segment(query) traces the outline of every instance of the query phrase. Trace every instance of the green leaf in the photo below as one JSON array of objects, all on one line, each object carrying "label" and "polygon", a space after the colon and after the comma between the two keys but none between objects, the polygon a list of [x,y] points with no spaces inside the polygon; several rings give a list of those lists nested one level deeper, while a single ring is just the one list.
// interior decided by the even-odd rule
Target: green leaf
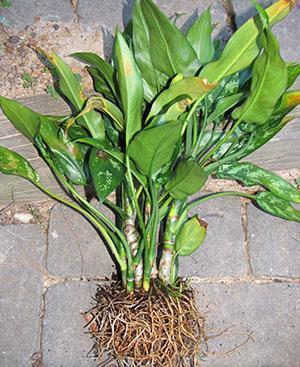
[{"label": "green leaf", "polygon": [[142,11],[149,30],[150,46],[152,61],[155,68],[170,77],[172,77],[176,74],[181,73],[187,76],[195,75],[200,66],[197,56],[193,48],[183,34],[155,5],[151,0],[142,0],[140,1]]},{"label": "green leaf", "polygon": [[179,162],[171,178],[165,186],[165,188],[169,193],[172,196],[176,199],[180,200],[184,200],[189,196],[199,191],[204,185],[208,178],[206,173],[196,160],[184,160]]},{"label": "green leaf", "polygon": [[288,91],[284,93],[277,108],[274,110],[274,114],[277,115],[285,115],[291,111],[297,106],[300,104],[300,90],[296,90],[292,91]]},{"label": "green leaf", "polygon": [[106,141],[101,140],[92,138],[81,138],[74,141],[77,143],[85,144],[93,147],[98,149],[99,150],[103,151],[108,154],[116,160],[121,163],[125,164],[124,154],[117,148],[114,148]]},{"label": "green leaf", "polygon": [[218,169],[217,174],[218,178],[238,180],[247,186],[252,186],[259,185],[269,190],[276,196],[282,199],[293,202],[300,203],[300,191],[286,180],[275,174],[259,167],[251,163],[246,162],[244,163],[236,163],[227,165],[223,165]]},{"label": "green leaf", "polygon": [[98,69],[94,67],[86,67],[86,69],[89,73],[93,80],[94,89],[98,92],[102,94],[104,97],[108,99],[114,103],[116,103],[116,101],[115,97],[111,91],[111,90],[107,85],[107,84],[98,71]]},{"label": "green leaf", "polygon": [[278,100],[286,89],[287,81],[287,71],[285,62],[281,59],[277,40],[270,30],[266,29],[263,38],[264,51],[256,60],[253,67],[253,73],[249,97],[247,99],[242,106],[238,107],[233,113],[232,116],[236,119],[243,118],[243,121],[261,124],[265,123],[271,115]]},{"label": "green leaf", "polygon": [[182,123],[180,120],[171,122],[151,128],[145,129],[136,135],[129,146],[128,154],[142,173],[148,176],[153,176],[166,164],[170,162],[174,151],[181,135]]},{"label": "green leaf", "polygon": [[114,97],[115,96],[117,95],[115,88],[113,74],[114,76],[114,70],[112,66],[98,55],[90,52],[78,52],[70,55],[70,56],[74,57],[79,60],[90,65],[95,69],[96,69],[99,74],[100,77],[105,81],[106,85],[110,90]]},{"label": "green leaf", "polygon": [[117,106],[108,100],[102,97],[98,96],[91,96],[87,101],[83,110],[74,118],[70,119],[69,125],[72,125],[75,121],[76,120],[82,116],[84,116],[94,110],[98,110],[104,113],[112,119],[115,123],[118,129],[119,130],[123,130],[124,124],[124,120],[122,112],[121,112]]},{"label": "green leaf", "polygon": [[122,164],[110,156],[105,152],[97,149],[93,149],[90,156],[89,161],[89,167],[96,192],[100,202],[103,202],[107,196],[117,188],[121,182],[125,174],[125,170]]},{"label": "green leaf", "polygon": [[211,17],[211,12],[209,7],[207,10],[203,12],[200,16],[189,29],[187,33],[187,39],[194,49],[201,64],[206,64],[212,61],[215,51],[214,44],[212,38],[212,33],[213,29]]},{"label": "green leaf", "polygon": [[29,180],[34,183],[38,183],[40,179],[38,174],[26,159],[17,153],[11,150],[4,147],[0,146],[0,172],[10,175],[14,175],[22,177]]},{"label": "green leaf", "polygon": [[144,16],[141,8],[140,1],[135,1],[133,11],[132,21],[133,31],[133,41],[134,57],[143,78],[144,96],[147,101],[151,101],[156,95],[160,91],[161,87],[165,85],[168,79],[168,76],[162,73],[154,67],[152,60],[152,53],[150,45],[150,39],[149,30]]},{"label": "green leaf", "polygon": [[185,222],[181,228],[176,238],[175,248],[177,255],[182,256],[189,256],[198,249],[200,245],[204,242],[206,235],[207,224],[196,216],[194,216]]},{"label": "green leaf", "polygon": [[[247,68],[253,61],[260,52],[260,46],[257,38],[262,28],[262,24],[259,15],[257,15],[249,20],[235,32],[227,44],[222,54],[220,59],[205,66],[201,72],[199,77],[206,78],[212,83],[218,81],[225,77],[238,71]],[[266,9],[269,20],[271,26],[283,19],[289,12],[292,6],[291,1],[280,0]]]},{"label": "green leaf", "polygon": [[[87,98],[83,92],[79,83],[75,75],[67,64],[57,55],[53,52],[50,54],[45,53],[42,49],[38,49],[48,60],[52,64],[55,75],[58,77],[60,90],[65,97],[69,100],[72,105],[75,112],[80,112],[84,105]],[[94,111],[90,111],[77,121],[84,126],[88,128],[92,136],[96,138],[100,138],[104,139],[105,135],[105,130],[104,123],[101,117],[98,113]]]},{"label": "green leaf", "polygon": [[163,91],[155,100],[147,117],[147,120],[154,116],[158,114],[167,106],[174,101],[178,100],[175,105],[173,103],[172,109],[176,109],[178,112],[173,118],[177,117],[184,112],[187,106],[191,104],[197,99],[211,90],[215,87],[215,85],[206,83],[201,78],[197,77],[188,77],[180,80],[171,84],[169,88]]},{"label": "green leaf", "polygon": [[[126,165],[124,153],[121,152],[119,148],[115,148],[111,147],[109,143],[106,141],[90,138],[82,138],[84,139],[80,139],[76,140],[76,142],[89,145],[99,149],[99,150],[103,151],[120,163],[124,165],[124,168]],[[145,187],[147,182],[146,177],[141,175],[137,170],[132,162],[131,163],[130,168],[134,175],[141,184]]]},{"label": "green leaf", "polygon": [[287,85],[287,89],[291,87],[294,83],[300,74],[300,64],[298,63],[288,63],[287,66],[288,80]]},{"label": "green leaf", "polygon": [[[76,143],[69,141],[62,130],[57,127],[54,123],[44,118],[41,122],[40,128],[38,133],[41,138],[43,143],[45,146],[47,154],[50,154],[50,157],[60,172],[65,175],[73,183],[77,185],[85,185],[87,182],[84,170],[84,157],[79,147]],[[43,150],[41,149],[41,145],[38,146],[43,157]]]},{"label": "green leaf", "polygon": [[0,106],[3,112],[8,119],[14,126],[19,132],[32,142],[37,131],[39,127],[41,114],[38,113],[24,106],[18,102],[10,99],[5,98],[0,96]]},{"label": "green leaf", "polygon": [[286,220],[300,222],[300,211],[296,209],[288,202],[275,196],[269,192],[261,192],[256,195],[256,201],[259,207],[268,213]]},{"label": "green leaf", "polygon": [[114,51],[114,58],[116,67],[122,105],[125,118],[126,130],[126,144],[127,146],[135,133],[141,130],[141,113],[143,101],[143,91],[142,80],[140,74],[133,58],[133,56],[124,39],[121,33],[117,31],[115,40]]},{"label": "green leaf", "polygon": [[79,83],[71,69],[56,53],[52,52],[49,54],[45,53],[43,50],[37,49],[46,57],[53,67],[57,77],[58,77],[60,90],[65,97],[69,100],[76,111],[79,111],[83,106],[86,98],[82,91]]},{"label": "green leaf", "polygon": [[214,121],[219,117],[223,117],[226,112],[232,108],[242,99],[243,95],[243,93],[237,93],[230,96],[225,97],[221,98],[218,100],[214,110],[213,111],[207,118],[207,122],[210,123]]},{"label": "green leaf", "polygon": [[[277,134],[288,123],[293,120],[293,117],[284,117],[280,116],[272,118],[264,124],[256,127],[255,131],[252,134],[252,138],[240,153],[237,160],[243,159],[242,158],[247,156],[255,151],[265,144]],[[249,138],[250,140],[250,135]]]}]

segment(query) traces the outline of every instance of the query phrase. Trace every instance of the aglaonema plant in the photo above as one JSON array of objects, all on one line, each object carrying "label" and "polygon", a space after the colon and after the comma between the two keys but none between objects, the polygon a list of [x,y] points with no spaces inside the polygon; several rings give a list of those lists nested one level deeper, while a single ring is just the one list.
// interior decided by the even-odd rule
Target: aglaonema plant
[{"label": "aglaonema plant", "polygon": [[[58,81],[59,92],[70,104],[72,112],[69,116],[41,115],[15,101],[0,97],[0,104],[4,113],[11,122],[35,147],[72,200],[61,197],[44,187],[37,173],[26,159],[4,147],[0,148],[0,171],[24,177],[50,196],[84,215],[101,233],[118,268],[122,285],[129,295],[139,288],[148,293],[157,279],[163,284],[171,286],[178,284],[179,257],[191,255],[204,241],[208,225],[198,215],[190,216],[190,210],[201,203],[222,196],[239,196],[248,198],[267,213],[288,220],[300,222],[300,212],[292,204],[300,202],[300,190],[279,176],[255,165],[241,160],[265,144],[294,118],[288,114],[300,103],[300,90],[289,90],[300,73],[300,64],[292,62],[282,60],[277,40],[270,28],[288,14],[294,2],[280,0],[265,10],[257,4],[258,15],[248,21],[235,32],[224,49],[212,37],[213,28],[209,9],[203,13],[184,34],[149,0],[136,0],[134,4],[132,20],[123,33],[116,29],[112,60],[108,62],[94,53],[79,52],[72,55],[86,64],[94,83],[95,93],[89,96],[84,93],[68,65],[54,53],[48,54],[39,49]],[[191,201],[190,196],[202,190],[209,176],[235,180],[246,186],[260,186],[264,189],[254,194],[233,191],[203,194]],[[101,208],[88,202],[79,192],[78,187],[93,185]],[[100,209],[106,205],[115,213],[117,220],[113,221]],[[116,191],[116,201],[109,195]]]}]

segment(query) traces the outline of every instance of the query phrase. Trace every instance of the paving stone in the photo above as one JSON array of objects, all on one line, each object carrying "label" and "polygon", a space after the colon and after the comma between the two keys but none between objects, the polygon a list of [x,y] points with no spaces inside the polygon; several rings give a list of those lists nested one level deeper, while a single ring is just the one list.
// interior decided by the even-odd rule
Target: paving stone
[{"label": "paving stone", "polygon": [[251,205],[249,208],[249,228],[250,254],[252,267],[254,274],[273,276],[278,275],[292,277],[300,277],[300,227],[299,223],[285,221],[265,213]]},{"label": "paving stone", "polygon": [[[100,6],[98,0],[79,0],[78,10],[80,25],[87,29],[95,29],[103,31],[104,49],[104,54],[109,56],[112,48],[113,34],[117,25],[122,27],[128,23],[131,18],[133,0],[129,0],[125,2],[121,0],[117,0],[103,1]],[[173,16],[181,14],[176,24],[186,30],[196,18],[198,13],[199,14],[211,6],[212,17],[215,25],[215,33],[216,37],[221,38],[223,41],[228,39],[231,32],[226,23],[226,14],[220,0],[203,0],[200,2],[196,0],[187,1],[183,0],[170,1],[166,0],[159,0],[155,2],[167,16]]]},{"label": "paving stone", "polygon": [[63,205],[57,204],[54,208],[51,213],[48,241],[47,270],[52,274],[64,276],[110,276],[114,270],[112,261],[109,254],[98,233],[88,221],[79,214]]},{"label": "paving stone", "polygon": [[67,0],[50,0],[52,1],[44,0],[12,0],[12,6],[8,8],[0,8],[0,15],[5,18],[5,23],[16,28],[16,30],[21,30],[27,25],[31,25],[38,21],[40,16],[44,21],[65,22],[70,22],[75,20],[75,16],[71,5],[71,1]]},{"label": "paving stone", "polygon": [[[300,284],[272,284],[237,284],[233,285],[217,284],[208,284],[196,285],[198,303],[202,312],[205,312],[209,336],[225,333],[209,341],[210,354],[201,365],[207,367],[300,367]],[[246,341],[250,333],[253,339],[249,341],[235,352],[226,354],[226,352],[234,349]],[[225,328],[229,328],[226,333]]]},{"label": "paving stone", "polygon": [[[298,6],[296,6],[287,17],[273,27],[274,32],[278,39],[281,47],[281,52],[284,59],[288,61],[299,61],[300,45],[298,41],[300,37],[300,10]],[[252,4],[252,3],[247,0],[232,0],[233,5],[236,13],[236,22],[238,27],[251,17],[257,12]],[[263,0],[265,1],[260,1],[265,7],[269,6],[276,1],[273,0]]]},{"label": "paving stone", "polygon": [[46,310],[43,325],[43,367],[73,367],[77,366],[84,367],[95,367],[97,363],[92,359],[87,357],[88,352],[92,349],[93,343],[89,336],[84,331],[84,327],[85,323],[80,313],[88,310],[91,306],[91,298],[95,293],[95,284],[89,283],[67,283],[63,285],[59,285],[49,288],[47,291],[45,299]]},{"label": "paving stone", "polygon": [[0,226],[0,299],[0,312],[1,316],[0,321],[0,343],[1,347],[0,356],[0,367],[6,367],[19,366],[28,367],[32,364],[31,357],[39,348],[39,314],[43,283],[42,269],[44,265],[44,256],[46,249],[46,237],[38,225],[10,225],[6,226]]},{"label": "paving stone", "polygon": [[207,237],[204,243],[200,247],[191,257],[180,257],[180,273],[184,276],[199,276],[203,277],[216,276],[230,276],[246,274],[246,264],[243,252],[243,231],[241,219],[241,206],[239,198],[229,197],[224,197],[212,200],[202,204],[192,210],[190,215],[198,213],[208,224]]}]

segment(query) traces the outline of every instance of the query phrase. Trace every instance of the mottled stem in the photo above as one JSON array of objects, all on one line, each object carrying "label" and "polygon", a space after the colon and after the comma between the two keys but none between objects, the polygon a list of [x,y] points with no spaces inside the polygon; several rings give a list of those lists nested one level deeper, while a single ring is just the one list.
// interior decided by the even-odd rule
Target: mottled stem
[{"label": "mottled stem", "polygon": [[177,200],[172,203],[167,219],[164,238],[164,242],[162,254],[160,261],[159,268],[159,278],[168,285],[170,281],[170,276],[172,264],[172,260],[174,252],[175,238],[175,230],[179,217],[179,213],[182,202]]},{"label": "mottled stem", "polygon": [[[131,250],[132,255],[134,256],[137,254],[139,243],[139,235],[135,223],[136,216],[132,206],[129,200],[127,200],[126,207],[125,209],[128,217],[125,221],[124,233],[126,237]],[[128,291],[133,291],[133,283],[135,283],[136,288],[140,288],[142,283],[143,271],[143,264],[142,259],[134,271],[129,271],[127,278],[127,287]]]}]

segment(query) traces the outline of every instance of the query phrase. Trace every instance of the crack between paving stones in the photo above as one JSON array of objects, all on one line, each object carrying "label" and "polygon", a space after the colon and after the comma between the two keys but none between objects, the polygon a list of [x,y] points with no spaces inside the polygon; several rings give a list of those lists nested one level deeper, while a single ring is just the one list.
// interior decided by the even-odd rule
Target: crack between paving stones
[{"label": "crack between paving stones", "polygon": [[233,4],[231,0],[221,0],[222,5],[226,13],[226,22],[228,26],[232,31],[234,33],[237,29],[236,19],[236,15]]},{"label": "crack between paving stones", "polygon": [[39,311],[39,319],[38,340],[38,351],[35,352],[31,357],[32,363],[32,367],[43,367],[43,332],[44,320],[46,308],[46,303],[45,299],[47,290],[48,289],[44,284],[41,297]]},{"label": "crack between paving stones", "polygon": [[78,12],[78,10],[79,0],[70,0],[71,5],[73,10],[73,12],[76,18],[76,22],[79,26],[80,21],[80,17],[81,18]]},{"label": "crack between paving stones", "polygon": [[49,252],[49,243],[50,227],[50,223],[53,209],[54,209],[57,204],[54,204],[49,210],[48,221],[46,231],[46,247],[44,257],[43,259],[45,270],[47,273],[48,275],[48,268],[47,264]]},{"label": "crack between paving stones", "polygon": [[[249,283],[260,284],[281,283],[300,284],[300,277],[290,277],[277,275],[273,276],[259,275],[247,275],[247,276],[209,277],[202,277],[194,276],[187,278],[191,283],[200,284],[226,284]],[[80,282],[84,283],[93,282],[110,282],[111,280],[107,276],[97,277],[69,277],[53,276],[49,274],[49,277],[45,279],[44,285],[46,289],[59,285],[69,283]]]},{"label": "crack between paving stones", "polygon": [[251,276],[231,277],[219,277],[221,278],[215,277],[192,277],[188,279],[192,282],[190,283],[201,284],[238,284],[242,283],[249,284],[269,284],[276,283],[295,284],[300,285],[300,277],[293,277],[277,276],[249,275]]},{"label": "crack between paving stones", "polygon": [[241,219],[243,231],[243,250],[244,256],[247,266],[247,275],[249,276],[253,274],[253,270],[251,262],[250,249],[249,233],[248,222],[248,210],[249,200],[247,199],[241,198]]}]

